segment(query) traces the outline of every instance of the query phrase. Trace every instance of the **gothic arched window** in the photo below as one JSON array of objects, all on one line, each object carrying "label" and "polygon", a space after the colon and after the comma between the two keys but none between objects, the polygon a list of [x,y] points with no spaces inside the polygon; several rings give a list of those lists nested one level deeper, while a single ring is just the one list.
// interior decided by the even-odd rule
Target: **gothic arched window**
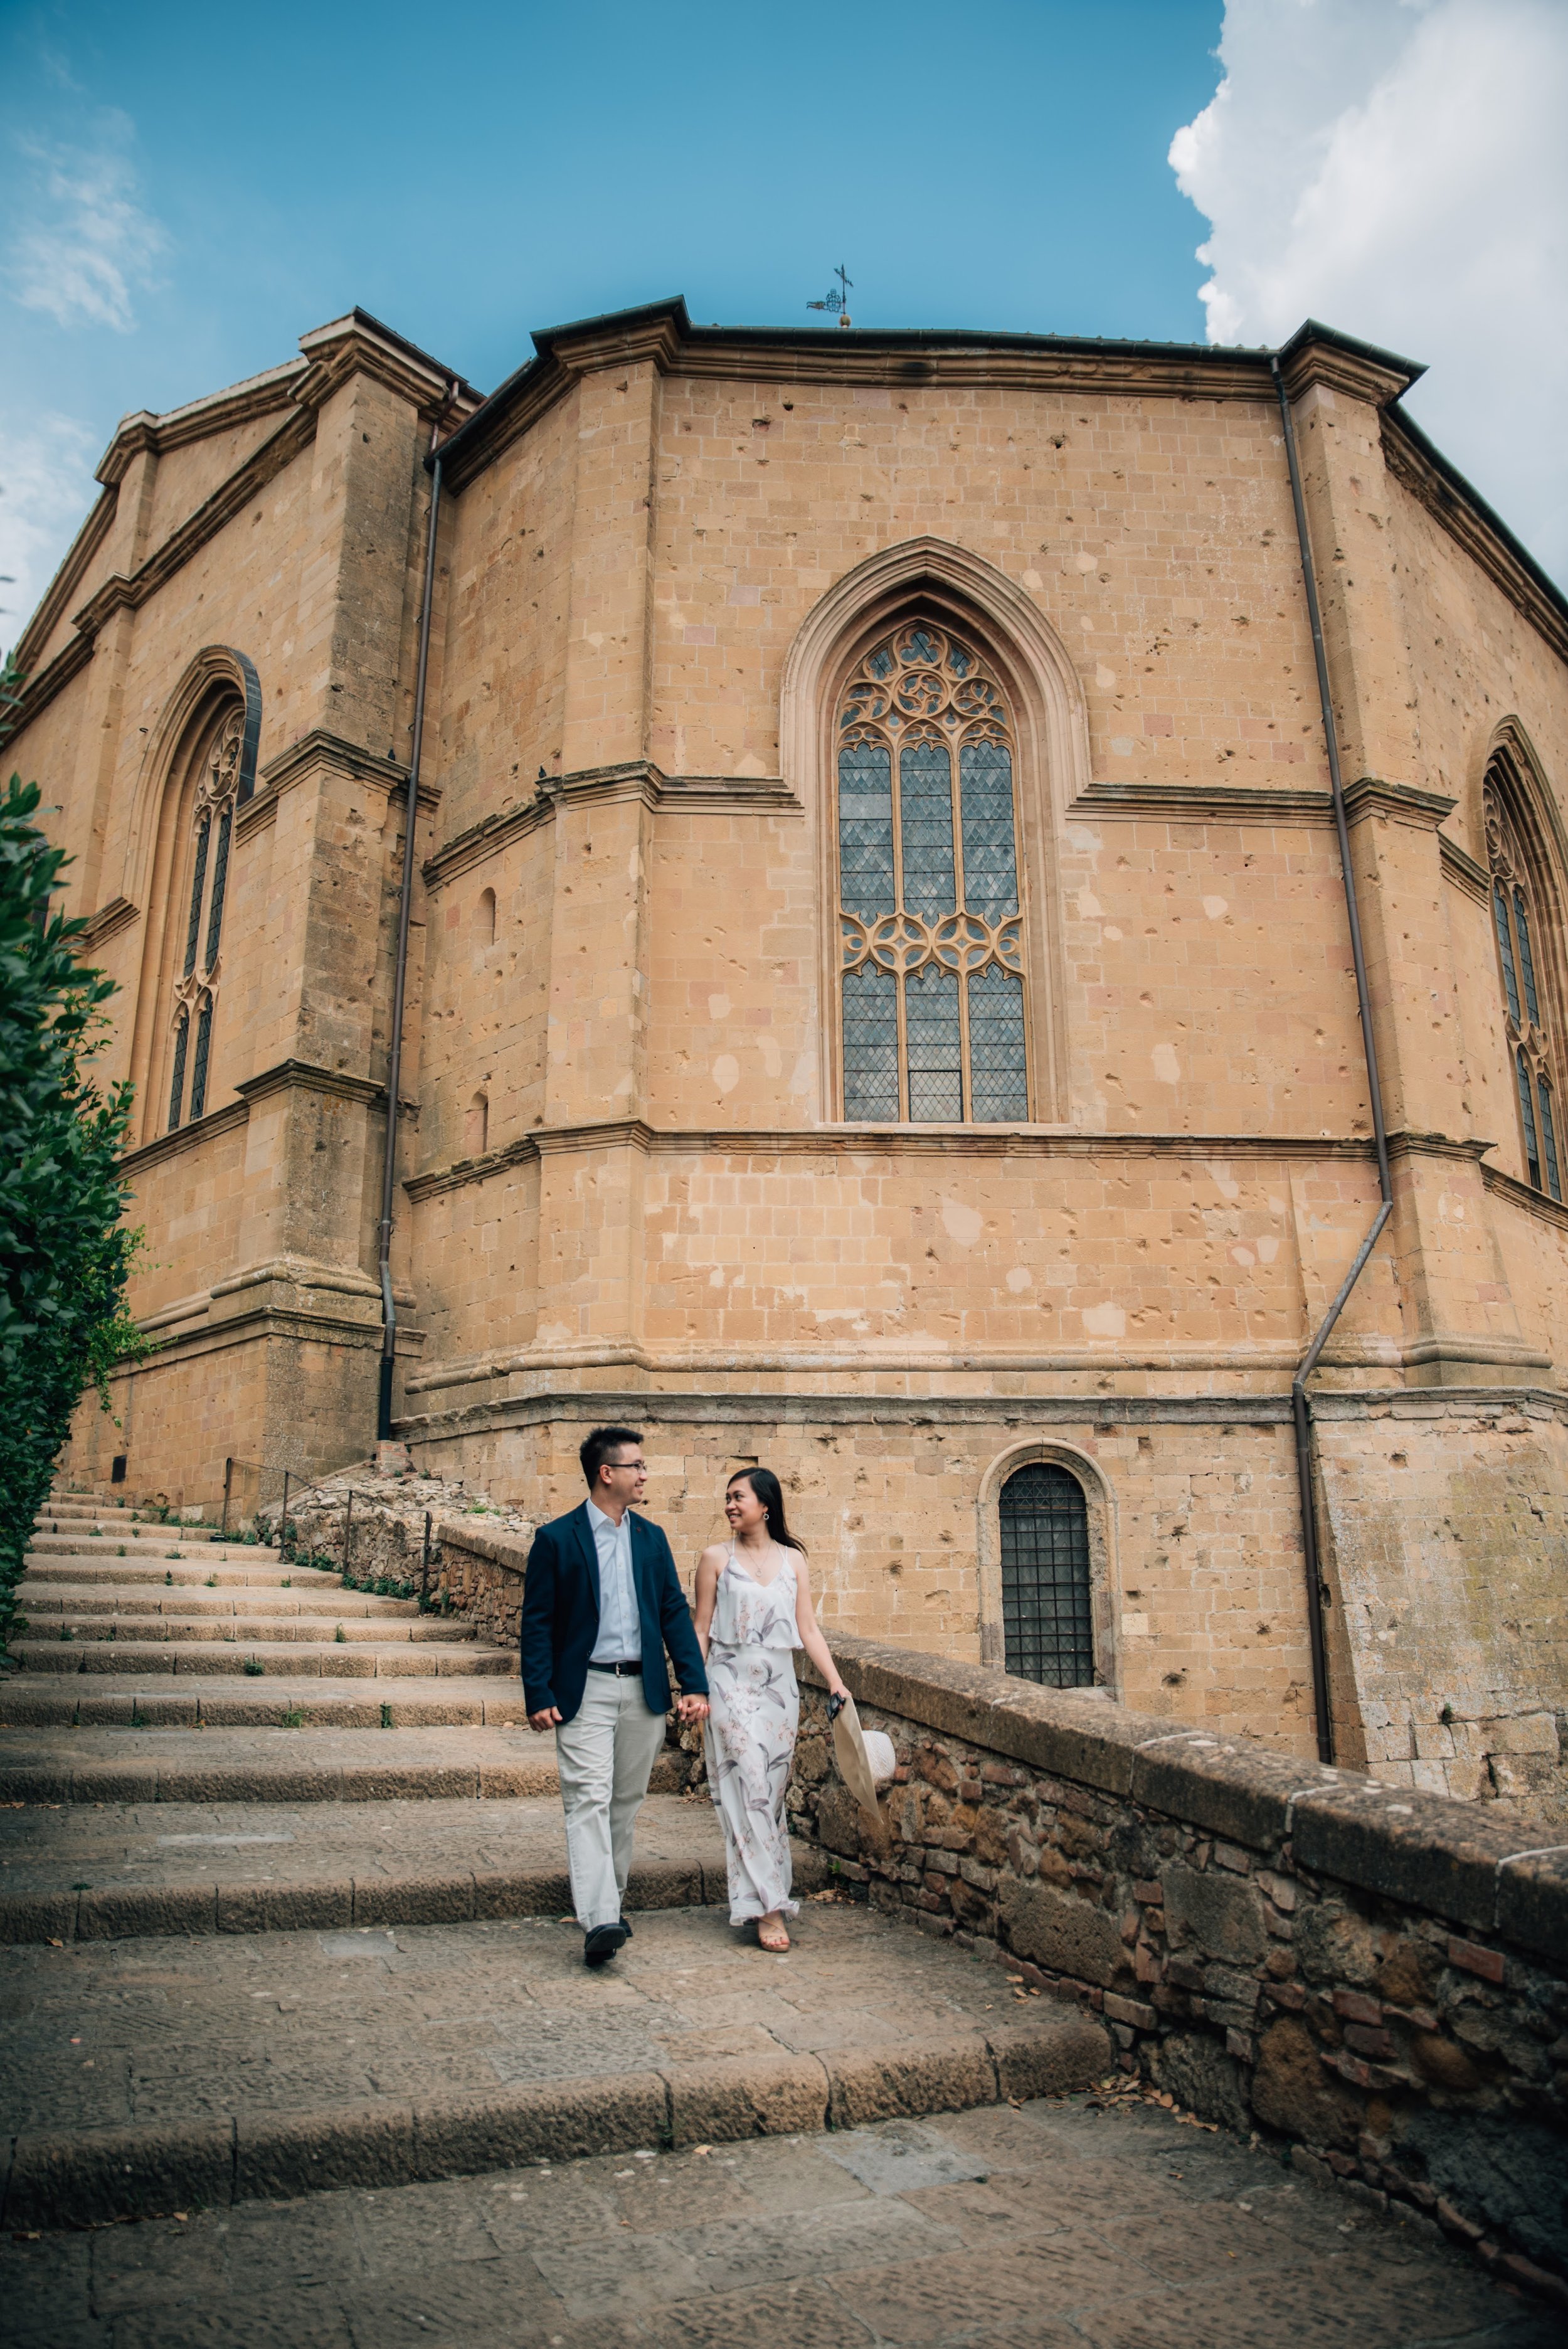
[{"label": "gothic arched window", "polygon": [[920,619],[902,626],[860,660],[841,698],[835,729],[844,1114],[849,1121],[995,1123],[1029,1118],[1027,1030],[1012,719],[1003,689],[975,649],[948,628]]},{"label": "gothic arched window", "polygon": [[1018,1469],[1003,1486],[999,1502],[1003,1627],[1006,1671],[1059,1688],[1093,1685],[1094,1674],[1088,1514],[1083,1487],[1067,1469],[1052,1464],[1034,1463]]},{"label": "gothic arched window", "polygon": [[236,702],[219,716],[198,762],[188,864],[190,883],[183,949],[173,983],[172,1057],[168,1124],[170,1131],[202,1115],[206,1107],[213,1029],[221,972],[221,946],[228,868],[236,809],[245,722],[244,709]]},{"label": "gothic arched window", "polygon": [[1505,799],[1506,778],[1495,769],[1483,789],[1483,806],[1491,878],[1491,904],[1525,1169],[1531,1185],[1561,1202],[1563,1194],[1555,1123],[1556,1022],[1547,984],[1546,937],[1541,898],[1521,827],[1511,815]]}]

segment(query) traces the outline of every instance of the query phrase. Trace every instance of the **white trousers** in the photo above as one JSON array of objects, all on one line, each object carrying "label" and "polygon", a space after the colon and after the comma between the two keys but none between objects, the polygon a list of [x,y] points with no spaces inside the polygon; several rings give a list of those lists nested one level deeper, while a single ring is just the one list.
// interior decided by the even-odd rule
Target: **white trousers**
[{"label": "white trousers", "polygon": [[652,1767],[665,1742],[665,1716],[648,1708],[640,1678],[589,1671],[582,1706],[574,1718],[555,1730],[558,1769],[564,1810],[570,1875],[576,1917],[585,1931],[620,1920],[632,1855],[634,1820],[646,1794]]}]

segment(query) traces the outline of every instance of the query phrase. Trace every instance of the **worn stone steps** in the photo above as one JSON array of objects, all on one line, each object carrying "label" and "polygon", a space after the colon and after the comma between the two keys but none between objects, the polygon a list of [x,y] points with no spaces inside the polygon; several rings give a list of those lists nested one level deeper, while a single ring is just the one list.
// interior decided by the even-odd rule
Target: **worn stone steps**
[{"label": "worn stone steps", "polygon": [[[400,1794],[397,1767],[365,1765],[359,1776],[377,1785],[375,1813],[352,1797],[257,1810],[244,1794],[199,1802],[130,1799],[0,1813],[0,1942],[97,1940],[160,1935],[308,1930],[571,1913],[554,1769],[534,1755],[532,1770],[496,1773],[542,1782],[522,1795],[496,1785],[483,1803],[463,1789],[412,1801]],[[638,1861],[628,1888],[628,1907],[640,1909],[700,1904],[727,1899],[724,1845],[711,1805],[655,1795],[638,1820]],[[828,1880],[822,1856],[803,1847],[795,1856],[798,1882],[809,1891]],[[473,1763],[449,1770],[453,1782],[474,1775]]]},{"label": "worn stone steps", "polygon": [[25,1588],[67,1586],[91,1588],[101,1582],[119,1588],[142,1586],[193,1589],[202,1588],[269,1589],[288,1586],[299,1590],[325,1590],[343,1588],[341,1574],[286,1564],[271,1552],[256,1552],[263,1564],[234,1564],[206,1558],[175,1560],[30,1553]]},{"label": "worn stone steps", "polygon": [[58,1675],[139,1672],[263,1675],[274,1671],[303,1678],[395,1678],[407,1676],[518,1676],[518,1660],[514,1651],[482,1647],[470,1639],[445,1643],[406,1636],[396,1642],[384,1637],[311,1644],[253,1636],[229,1642],[212,1639],[172,1640],[88,1638],[15,1640],[10,1651],[21,1671]]},{"label": "worn stone steps", "polygon": [[[232,1602],[227,1611],[199,1614],[182,1606],[179,1612],[93,1613],[73,1607],[56,1615],[47,1625],[50,1636],[75,1640],[251,1644],[255,1641],[314,1644],[433,1642],[445,1645],[472,1642],[474,1632],[460,1618],[422,1617],[412,1604],[391,1615],[371,1612],[364,1600],[356,1609],[346,1605],[332,1613],[291,1614],[280,1609],[261,1613]],[[395,1607],[397,1602],[380,1601],[379,1606]]]},{"label": "worn stone steps", "polygon": [[123,1555],[131,1558],[173,1562],[175,1558],[242,1565],[252,1559],[262,1565],[280,1562],[276,1547],[189,1538],[185,1534],[165,1536],[156,1531],[106,1528],[99,1536],[77,1530],[44,1530],[36,1528],[29,1538],[27,1560],[68,1557],[89,1561]]},{"label": "worn stone steps", "polygon": [[475,1680],[410,1673],[383,1686],[358,1681],[291,1677],[285,1670],[262,1678],[203,1675],[194,1658],[172,1685],[167,1673],[123,1672],[70,1676],[17,1675],[0,1682],[0,1751],[13,1758],[29,1739],[5,1736],[6,1727],[18,1732],[77,1729],[119,1753],[136,1750],[136,1735],[145,1730],[245,1730],[264,1733],[281,1727],[314,1731],[398,1728],[521,1727],[527,1722],[523,1693],[518,1682],[499,1677]]},{"label": "worn stone steps", "polygon": [[161,1535],[197,1546],[222,1543],[225,1538],[221,1528],[163,1520],[142,1514],[127,1512],[122,1515],[99,1511],[74,1510],[53,1506],[38,1514],[34,1522],[34,1533],[53,1536],[152,1540]]},{"label": "worn stone steps", "polygon": [[[421,1619],[418,1602],[339,1588],[332,1592],[310,1592],[280,1587],[258,1591],[246,1588],[169,1587],[155,1583],[127,1587],[107,1581],[91,1585],[50,1585],[29,1576],[19,1588],[26,1612],[33,1619],[135,1618],[139,1619],[234,1621],[253,1618],[332,1623],[338,1619],[391,1621]],[[452,1625],[460,1619],[433,1613],[423,1619]]]},{"label": "worn stone steps", "polygon": [[[503,1800],[558,1794],[553,1740],[537,1736],[518,1720],[454,1726],[376,1719],[377,1711],[403,1715],[406,1708],[389,1703],[354,1723],[324,1721],[289,1733],[254,1723],[200,1728],[72,1728],[26,1732],[0,1729],[0,1803],[51,1808],[113,1804],[297,1804]],[[685,1787],[688,1767],[685,1755],[669,1749],[655,1763],[654,1791],[676,1795]],[[375,1843],[380,1829],[362,1813],[360,1832]]]},{"label": "worn stone steps", "polygon": [[711,1906],[645,1909],[613,1968],[589,1972],[577,1928],[543,1917],[79,1940],[63,1948],[20,1942],[0,1953],[15,2133],[0,2223],[12,2232],[498,2169],[518,2163],[861,2127],[882,2119],[1006,2103],[1088,2085],[1107,2069],[1111,2045],[1099,2020],[1043,1999],[1019,2006],[996,1971],[860,1905],[807,1899],[789,1956],[768,1956]]}]

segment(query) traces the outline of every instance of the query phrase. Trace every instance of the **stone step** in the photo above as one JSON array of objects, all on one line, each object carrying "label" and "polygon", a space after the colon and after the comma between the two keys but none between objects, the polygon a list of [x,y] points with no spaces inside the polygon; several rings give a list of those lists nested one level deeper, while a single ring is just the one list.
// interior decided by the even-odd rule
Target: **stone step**
[{"label": "stone step", "polygon": [[471,1627],[459,1618],[420,1617],[416,1607],[391,1618],[343,1609],[329,1616],[254,1612],[239,1601],[232,1601],[228,1613],[199,1616],[185,1603],[178,1613],[96,1614],[73,1609],[30,1619],[34,1638],[57,1640],[211,1643],[330,1644],[425,1642],[462,1645],[476,1637]]},{"label": "stone step", "polygon": [[[57,1810],[38,1805],[0,1815],[0,1942],[97,1940],[160,1935],[334,1930],[354,1926],[468,1921],[475,1918],[571,1914],[562,1816],[553,1769],[535,1754],[531,1770],[498,1768],[487,1801],[461,1790],[410,1800],[402,1795],[396,1762],[357,1764],[360,1783],[377,1782],[376,1796],[324,1796],[303,1809],[273,1803],[259,1818],[242,1797],[152,1803],[143,1795]],[[637,1824],[637,1867],[629,1883],[627,1907],[650,1909],[727,1899],[724,1844],[712,1806],[659,1793],[645,1806]],[[822,1856],[800,1847],[794,1868],[802,1889],[817,1889],[828,1878]],[[521,1795],[500,1782],[526,1775],[535,1782]]]},{"label": "stone step", "polygon": [[367,2185],[377,2188],[595,2154],[859,2128],[887,2118],[1013,2102],[1086,2086],[1107,2071],[1113,2049],[1099,2020],[1046,2000],[1015,2002],[996,1970],[862,1905],[807,1898],[788,1956],[769,1956],[707,1905],[635,1911],[636,1935],[603,1972],[583,1967],[581,1931],[547,1916],[77,1941],[68,1948],[15,1943],[4,1953],[12,2153],[2,2223],[14,2233]]},{"label": "stone step", "polygon": [[141,1559],[192,1559],[234,1563],[252,1558],[260,1564],[279,1562],[279,1553],[275,1546],[211,1542],[203,1545],[180,1537],[106,1530],[100,1539],[75,1532],[36,1531],[29,1537],[28,1557],[67,1557],[88,1560],[97,1557],[122,1555]]},{"label": "stone step", "polygon": [[[0,1683],[0,1751],[12,1765],[36,1748],[37,1740],[6,1735],[6,1730],[80,1731],[83,1757],[108,1762],[140,1749],[126,1733],[146,1731],[257,1732],[271,1753],[273,1730],[325,1731],[521,1727],[527,1722],[524,1697],[518,1680],[406,1675],[385,1686],[337,1680],[292,1679],[286,1671],[262,1678],[203,1677],[199,1671],[180,1673],[172,1685],[167,1674],[16,1675]],[[194,1751],[187,1739],[177,1737],[176,1747],[189,1756]]]},{"label": "stone step", "polygon": [[119,1588],[136,1585],[191,1589],[206,1587],[261,1589],[291,1587],[299,1590],[328,1590],[343,1588],[341,1574],[289,1565],[275,1558],[266,1564],[268,1553],[255,1553],[263,1563],[236,1565],[203,1558],[173,1560],[106,1557],[60,1557],[34,1553],[28,1563],[26,1585],[93,1587],[100,1582]]},{"label": "stone step", "polygon": [[40,1512],[34,1521],[34,1530],[38,1533],[95,1535],[123,1539],[132,1528],[139,1537],[150,1539],[160,1534],[197,1545],[215,1543],[225,1538],[220,1528],[161,1519],[129,1511],[121,1514],[50,1507]]},{"label": "stone step", "polygon": [[470,1640],[447,1644],[407,1638],[399,1642],[346,1640],[315,1646],[256,1638],[231,1642],[203,1639],[158,1641],[138,1638],[60,1640],[20,1639],[12,1642],[11,1653],[21,1671],[60,1675],[139,1672],[263,1675],[271,1671],[304,1678],[390,1678],[412,1675],[517,1676],[518,1660],[514,1651],[485,1648]]},{"label": "stone step", "polygon": [[[330,1719],[306,1697],[288,1713],[306,1717],[293,1729],[256,1725],[96,1729],[0,1730],[0,1798],[7,1805],[57,1809],[59,1806],[211,1804],[232,1806],[460,1800],[467,1804],[558,1793],[553,1738],[535,1735],[521,1720],[521,1699],[492,1703],[490,1726],[430,1726],[399,1700],[367,1708],[353,1726]],[[656,1793],[680,1794],[686,1786],[690,1762],[669,1747],[656,1760],[651,1784]]]},{"label": "stone step", "polygon": [[[113,1617],[234,1619],[241,1617],[327,1621],[369,1619],[386,1621],[419,1618],[418,1600],[388,1598],[340,1588],[322,1591],[236,1585],[228,1588],[162,1585],[152,1580],[137,1588],[105,1580],[89,1587],[75,1584],[52,1584],[30,1574],[17,1587],[17,1605],[33,1619]],[[432,1611],[428,1620],[450,1623],[458,1620]]]}]

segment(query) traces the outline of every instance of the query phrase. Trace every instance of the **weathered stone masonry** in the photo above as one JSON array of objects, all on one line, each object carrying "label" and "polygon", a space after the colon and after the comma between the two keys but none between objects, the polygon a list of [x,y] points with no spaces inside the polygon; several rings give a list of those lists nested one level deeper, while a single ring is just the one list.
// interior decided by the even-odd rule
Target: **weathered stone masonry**
[{"label": "weathered stone masonry", "polygon": [[1128,2073],[1143,2075],[1214,2121],[1276,2141],[1307,2174],[1423,2211],[1491,2262],[1520,2261],[1549,2274],[1568,2308],[1568,1847],[1532,1850],[1488,1814],[1132,1714],[1090,1694],[1029,1689],[1002,1675],[843,1639],[835,1652],[865,1723],[892,1735],[901,1766],[873,1830],[831,1770],[824,1698],[810,1690],[790,1804],[794,1830],[837,1855],[841,1881],[1006,1967],[1018,1985],[1079,2001],[1103,2016]]}]

